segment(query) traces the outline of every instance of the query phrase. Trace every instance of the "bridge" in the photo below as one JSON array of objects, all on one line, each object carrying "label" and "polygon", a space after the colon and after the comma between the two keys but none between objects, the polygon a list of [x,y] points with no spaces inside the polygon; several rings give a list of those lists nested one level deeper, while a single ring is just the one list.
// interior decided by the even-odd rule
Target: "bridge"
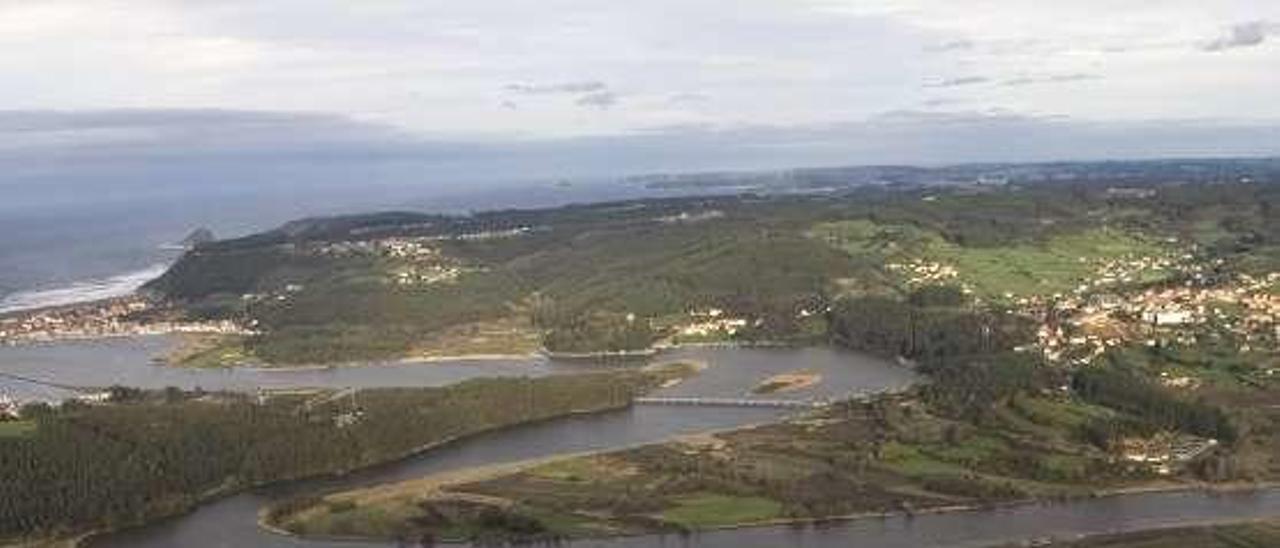
[{"label": "bridge", "polygon": [[758,399],[715,397],[640,397],[633,400],[636,405],[702,406],[729,407],[758,407],[816,409],[828,407],[830,402],[823,400],[816,401],[804,400]]},{"label": "bridge", "polygon": [[34,378],[6,372],[0,372],[0,380],[5,379],[13,380],[39,386],[77,392],[87,392],[92,390],[86,387],[68,385]]}]

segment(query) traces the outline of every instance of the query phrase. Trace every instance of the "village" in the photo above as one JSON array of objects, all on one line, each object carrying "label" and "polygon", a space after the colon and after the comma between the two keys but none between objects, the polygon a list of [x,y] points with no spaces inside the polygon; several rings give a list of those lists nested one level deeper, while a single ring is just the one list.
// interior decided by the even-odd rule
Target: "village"
[{"label": "village", "polygon": [[[1271,289],[1280,277],[1280,272],[1258,277],[1242,274],[1226,279],[1209,281],[1192,277],[1178,285],[1162,285],[1128,293],[1099,292],[1075,294],[1061,298],[1046,306],[1034,302],[1025,310],[1045,319],[1038,329],[1038,347],[1050,361],[1087,365],[1110,348],[1135,343],[1153,347],[1190,346],[1205,342],[1229,342],[1241,354],[1259,351],[1275,350],[1280,339],[1280,296]],[[1187,382],[1174,379],[1169,384],[1174,385]]]},{"label": "village", "polygon": [[[1037,320],[1035,342],[1016,350],[1040,353],[1049,363],[1070,369],[1100,365],[1102,356],[1131,346],[1197,352],[1211,347],[1254,364],[1241,382],[1280,377],[1280,272],[1220,274],[1221,261],[1200,261],[1192,252],[1167,252],[1090,261],[1079,259],[1091,272],[1068,292],[1037,295],[1006,294],[997,297],[1020,315]],[[1125,436],[1115,449],[1118,459],[1161,476],[1171,475],[1219,446],[1218,439],[1161,431],[1149,436]],[[910,287],[944,284],[954,285],[977,300],[983,300],[957,267],[943,262],[919,258],[885,265]],[[1161,363],[1153,379],[1170,390],[1190,393],[1205,384],[1208,371],[1174,367]]]},{"label": "village", "polygon": [[149,317],[146,313],[155,311],[158,305],[147,296],[133,295],[77,305],[44,309],[11,314],[0,318],[0,344],[9,345],[98,338],[181,333],[235,335],[251,334],[248,330],[229,320],[205,321],[186,321]]},{"label": "village", "polygon": [[[393,264],[387,268],[390,281],[401,286],[427,286],[455,281],[469,270],[457,261],[443,254],[436,243],[440,237],[420,237],[416,238],[394,238],[328,243],[318,247],[313,252],[322,256],[343,257],[366,255],[386,258]],[[523,233],[523,229],[515,232],[472,234],[456,236],[460,239],[481,239],[513,237]]]}]

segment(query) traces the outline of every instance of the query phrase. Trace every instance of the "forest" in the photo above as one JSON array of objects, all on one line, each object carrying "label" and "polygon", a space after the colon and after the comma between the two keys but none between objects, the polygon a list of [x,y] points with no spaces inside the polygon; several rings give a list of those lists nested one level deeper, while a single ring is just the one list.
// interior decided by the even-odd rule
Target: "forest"
[{"label": "forest", "polygon": [[36,427],[29,435],[0,440],[0,541],[71,536],[78,533],[124,527],[190,509],[206,499],[281,480],[340,473],[406,456],[431,445],[492,429],[574,413],[600,411],[629,405],[630,398],[672,372],[644,373],[633,371],[526,378],[474,380],[441,388],[361,390],[350,395],[276,396],[264,402],[243,394],[186,392],[175,389],[147,391],[114,387],[110,404],[99,405],[68,403],[56,408],[36,405],[24,410],[24,417],[35,419]]}]

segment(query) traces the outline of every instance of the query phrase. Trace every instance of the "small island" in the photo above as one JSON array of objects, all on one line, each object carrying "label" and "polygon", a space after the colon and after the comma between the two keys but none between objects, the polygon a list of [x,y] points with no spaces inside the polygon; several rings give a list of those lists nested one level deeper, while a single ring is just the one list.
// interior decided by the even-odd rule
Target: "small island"
[{"label": "small island", "polygon": [[756,394],[769,394],[801,390],[815,386],[823,380],[821,374],[807,370],[798,370],[796,371],[776,374],[766,379],[753,388],[752,392]]}]

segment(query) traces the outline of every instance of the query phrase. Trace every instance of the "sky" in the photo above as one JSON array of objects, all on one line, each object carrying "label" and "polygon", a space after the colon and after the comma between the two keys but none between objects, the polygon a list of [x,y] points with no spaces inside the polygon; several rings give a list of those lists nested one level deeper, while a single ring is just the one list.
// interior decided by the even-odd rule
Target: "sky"
[{"label": "sky", "polygon": [[1254,155],[1280,155],[1280,2],[1273,0],[1075,0],[1067,3],[1020,0],[485,0],[449,1],[417,0],[0,0],[0,187],[67,191],[81,185],[261,184],[301,178],[343,185],[344,181],[420,181],[445,184],[529,178],[591,177],[649,172],[829,165]]}]

